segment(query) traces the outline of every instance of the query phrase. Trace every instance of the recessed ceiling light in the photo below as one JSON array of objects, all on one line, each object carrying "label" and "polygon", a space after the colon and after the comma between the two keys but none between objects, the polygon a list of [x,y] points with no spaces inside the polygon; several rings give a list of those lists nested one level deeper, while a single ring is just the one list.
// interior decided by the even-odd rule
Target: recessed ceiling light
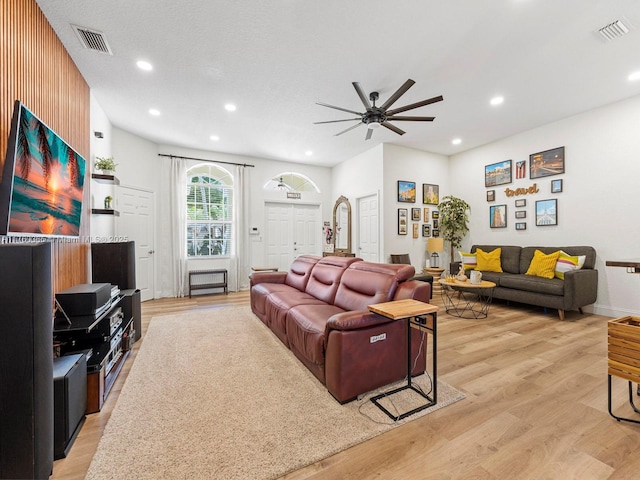
[{"label": "recessed ceiling light", "polygon": [[210,138],[213,141],[219,141],[219,137],[215,135],[211,135]]},{"label": "recessed ceiling light", "polygon": [[640,80],[640,71],[636,71],[629,75],[628,78],[629,81],[635,81]]},{"label": "recessed ceiling light", "polygon": [[494,106],[496,106],[502,104],[504,101],[504,97],[500,96],[496,96],[490,100],[490,104]]},{"label": "recessed ceiling light", "polygon": [[236,106],[233,104],[226,104],[224,108],[228,111],[236,111]]},{"label": "recessed ceiling light", "polygon": [[314,153],[313,152],[309,150],[305,152],[305,153],[306,156],[310,156]]},{"label": "recessed ceiling light", "polygon": [[149,114],[156,116],[158,116],[160,115],[160,111],[152,108],[153,109],[149,109]]},{"label": "recessed ceiling light", "polygon": [[453,139],[451,143],[454,145],[458,145],[461,144],[462,140],[460,138],[457,138]]},{"label": "recessed ceiling light", "polygon": [[150,71],[154,68],[153,67],[149,62],[141,60],[139,60],[136,64],[138,67],[139,68],[146,71]]}]

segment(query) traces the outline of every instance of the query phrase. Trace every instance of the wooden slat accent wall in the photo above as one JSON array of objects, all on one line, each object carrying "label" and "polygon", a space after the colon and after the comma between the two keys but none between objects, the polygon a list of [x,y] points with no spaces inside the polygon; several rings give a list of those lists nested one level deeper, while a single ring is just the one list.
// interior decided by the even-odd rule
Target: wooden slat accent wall
[{"label": "wooden slat accent wall", "polygon": [[[89,210],[90,114],[90,92],[89,87],[34,0],[0,0],[0,176],[4,163],[14,102],[19,100],[87,160],[84,196],[84,208],[79,241],[74,243],[53,240],[53,287],[56,292],[78,283],[89,282],[90,217]],[[1,240],[8,242],[14,241],[9,237]]]}]

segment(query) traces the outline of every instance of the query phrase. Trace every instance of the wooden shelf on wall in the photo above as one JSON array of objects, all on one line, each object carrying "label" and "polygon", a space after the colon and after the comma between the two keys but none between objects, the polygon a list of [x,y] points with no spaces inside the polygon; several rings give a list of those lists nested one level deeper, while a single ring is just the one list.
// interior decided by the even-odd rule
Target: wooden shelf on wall
[{"label": "wooden shelf on wall", "polygon": [[112,209],[91,209],[91,213],[94,214],[98,214],[111,215],[118,216],[121,214],[117,211]]},{"label": "wooden shelf on wall", "polygon": [[113,175],[100,174],[92,173],[91,178],[99,182],[104,183],[110,183],[115,185],[119,185],[119,181],[118,178]]}]

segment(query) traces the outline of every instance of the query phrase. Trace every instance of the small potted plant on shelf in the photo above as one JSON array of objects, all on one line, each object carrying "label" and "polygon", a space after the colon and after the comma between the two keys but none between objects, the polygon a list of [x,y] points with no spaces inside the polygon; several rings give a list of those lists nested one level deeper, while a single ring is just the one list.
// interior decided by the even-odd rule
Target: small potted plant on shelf
[{"label": "small potted plant on shelf", "polygon": [[112,175],[115,171],[117,165],[112,157],[96,157],[95,166],[96,170],[101,170],[103,174]]},{"label": "small potted plant on shelf", "polygon": [[113,200],[112,196],[108,195],[110,196],[106,196],[104,200],[104,208],[108,210],[111,209],[111,201]]}]

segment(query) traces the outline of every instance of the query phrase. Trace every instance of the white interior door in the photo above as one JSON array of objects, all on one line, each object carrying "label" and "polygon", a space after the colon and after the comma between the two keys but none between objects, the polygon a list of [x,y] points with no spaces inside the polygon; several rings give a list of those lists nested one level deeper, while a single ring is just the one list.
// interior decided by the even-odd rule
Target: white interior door
[{"label": "white interior door", "polygon": [[295,232],[293,242],[294,249],[294,254],[293,258],[303,254],[320,255],[321,251],[320,241],[321,235],[320,210],[318,205],[293,205],[293,210],[295,226]]},{"label": "white interior door", "polygon": [[293,225],[292,210],[290,205],[274,203],[267,203],[265,207],[266,215],[266,236],[265,240],[266,248],[266,266],[275,266],[282,270],[287,270],[292,261],[291,256],[293,241]]},{"label": "white interior door", "polygon": [[358,241],[358,245],[356,255],[366,261],[379,262],[379,209],[378,194],[373,195],[357,199],[358,225],[357,237]]},{"label": "white interior door", "polygon": [[117,196],[118,206],[121,215],[116,218],[116,235],[135,241],[136,250],[136,286],[141,292],[141,301],[149,300],[154,298],[154,237],[153,233],[154,217],[154,196],[153,192],[122,186],[118,188]]},{"label": "white interior door", "polygon": [[276,266],[282,271],[287,271],[295,258],[299,255],[306,254],[321,255],[321,240],[322,232],[319,205],[296,205],[270,202],[265,204],[266,220],[266,261],[265,266]]}]

